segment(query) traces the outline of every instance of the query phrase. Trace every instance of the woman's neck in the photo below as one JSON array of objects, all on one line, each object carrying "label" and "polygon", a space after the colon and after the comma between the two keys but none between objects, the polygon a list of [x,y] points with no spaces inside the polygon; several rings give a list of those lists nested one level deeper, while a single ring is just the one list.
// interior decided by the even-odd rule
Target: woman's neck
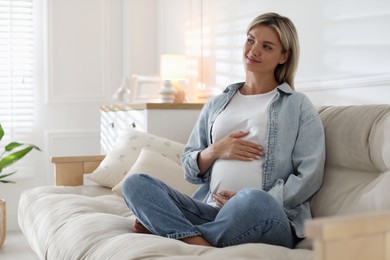
[{"label": "woman's neck", "polygon": [[269,92],[273,90],[279,85],[273,76],[271,77],[255,76],[252,74],[247,74],[246,79],[244,86],[240,89],[240,93],[246,95],[262,94],[265,93]]}]

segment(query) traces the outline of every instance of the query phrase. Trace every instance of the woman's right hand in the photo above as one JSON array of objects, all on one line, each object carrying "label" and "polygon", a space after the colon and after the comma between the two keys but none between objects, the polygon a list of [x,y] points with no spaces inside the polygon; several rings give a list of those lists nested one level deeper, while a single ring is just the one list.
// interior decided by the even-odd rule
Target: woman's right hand
[{"label": "woman's right hand", "polygon": [[250,161],[258,159],[264,155],[263,148],[259,145],[255,143],[241,139],[247,135],[248,135],[249,131],[238,131],[240,132],[235,132],[228,135],[219,141],[212,144],[200,153],[197,159],[200,172],[198,176],[201,176],[211,167],[215,160],[220,159],[240,160],[245,161]]},{"label": "woman's right hand", "polygon": [[263,154],[263,148],[259,145],[255,143],[242,139],[242,138],[249,134],[249,131],[238,131],[240,132],[235,132],[228,135],[222,139],[218,142],[213,144],[213,150],[216,155],[216,159],[230,159],[246,161],[251,161],[260,158]]}]

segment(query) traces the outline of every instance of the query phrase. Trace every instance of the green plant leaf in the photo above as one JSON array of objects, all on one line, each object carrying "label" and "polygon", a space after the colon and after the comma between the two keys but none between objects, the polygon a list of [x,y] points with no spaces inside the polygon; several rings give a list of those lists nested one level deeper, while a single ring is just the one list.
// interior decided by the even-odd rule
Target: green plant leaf
[{"label": "green plant leaf", "polygon": [[30,146],[37,150],[41,151],[40,148],[34,145],[20,143],[18,142],[12,142],[8,144],[5,148],[5,149],[7,152],[12,151],[12,150],[21,146],[26,145]]},{"label": "green plant leaf", "polygon": [[17,182],[5,180],[0,180],[1,183],[11,183],[15,184]]},{"label": "green plant leaf", "polygon": [[8,152],[14,149],[15,148],[22,146],[23,144],[16,142],[13,142],[9,143],[7,146],[6,144],[5,150]]},{"label": "green plant leaf", "polygon": [[14,172],[6,174],[0,175],[0,182],[3,183],[15,183],[17,182],[7,180],[3,180],[3,179],[12,175],[16,173],[16,171],[14,171]]},{"label": "green plant leaf", "polygon": [[33,149],[35,148],[35,146],[29,145],[29,146],[23,149],[8,155],[3,157],[0,161],[0,169],[3,169],[14,163],[25,156],[28,153]]},{"label": "green plant leaf", "polygon": [[0,179],[2,179],[10,176],[16,173],[16,171],[14,171],[14,172],[6,174],[0,175]]},{"label": "green plant leaf", "polygon": [[[33,149],[35,149],[39,151],[41,151],[41,149],[35,145],[19,143],[20,142],[12,142],[5,146],[4,150],[0,155],[0,183],[15,183],[14,181],[4,180],[4,178],[11,176],[11,175],[16,173],[16,171],[11,173],[5,174],[1,174],[2,170],[19,160],[21,159]],[[4,128],[3,130],[1,123],[0,126],[0,141],[1,141],[4,135]],[[16,151],[17,152],[9,153],[12,151],[17,148],[21,148]]]},{"label": "green plant leaf", "polygon": [[42,150],[38,147],[34,145],[30,144],[27,144],[32,147],[34,148],[32,149],[35,149],[39,151],[40,151]]},{"label": "green plant leaf", "polygon": [[0,123],[0,141],[1,141],[4,135],[4,131]]}]

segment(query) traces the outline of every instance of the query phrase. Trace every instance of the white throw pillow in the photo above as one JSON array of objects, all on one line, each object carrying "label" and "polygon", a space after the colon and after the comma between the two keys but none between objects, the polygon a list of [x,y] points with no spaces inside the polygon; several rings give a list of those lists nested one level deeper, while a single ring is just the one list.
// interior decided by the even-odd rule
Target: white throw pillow
[{"label": "white throw pillow", "polygon": [[180,159],[184,149],[184,144],[173,141],[160,137],[135,130],[127,130],[129,131],[122,132],[116,141],[111,151],[106,156],[96,170],[87,177],[100,185],[112,188],[120,182],[136,161],[143,148],[150,148],[175,162],[180,165]]},{"label": "white throw pillow", "polygon": [[182,167],[178,164],[170,159],[157,152],[144,148],[133,166],[127,174],[118,185],[117,185],[111,190],[119,196],[123,196],[122,193],[122,187],[123,183],[127,177],[133,174],[143,173],[148,174],[162,181],[171,187],[187,195],[192,196],[196,190],[197,186],[188,182],[184,178],[184,171]]}]

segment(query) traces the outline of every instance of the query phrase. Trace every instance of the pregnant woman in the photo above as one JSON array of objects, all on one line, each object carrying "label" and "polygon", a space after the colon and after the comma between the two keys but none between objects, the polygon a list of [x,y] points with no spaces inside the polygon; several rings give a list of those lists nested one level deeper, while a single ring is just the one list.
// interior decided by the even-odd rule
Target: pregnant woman
[{"label": "pregnant woman", "polygon": [[305,220],[311,218],[309,199],[319,188],[322,182],[325,156],[324,131],[318,113],[306,96],[294,90],[294,76],[298,65],[299,51],[298,39],[295,27],[289,19],[274,13],[266,13],[255,18],[248,27],[242,56],[246,75],[245,82],[230,85],[219,95],[209,101],[203,109],[186,145],[182,159],[186,180],[192,183],[201,185],[193,197],[189,197],[173,189],[160,181],[145,174],[132,175],[124,182],[123,193],[127,204],[137,218],[133,227],[134,232],[150,233],[179,240],[192,244],[223,247],[246,243],[266,243],[293,248],[299,239],[304,238],[303,225]]}]

